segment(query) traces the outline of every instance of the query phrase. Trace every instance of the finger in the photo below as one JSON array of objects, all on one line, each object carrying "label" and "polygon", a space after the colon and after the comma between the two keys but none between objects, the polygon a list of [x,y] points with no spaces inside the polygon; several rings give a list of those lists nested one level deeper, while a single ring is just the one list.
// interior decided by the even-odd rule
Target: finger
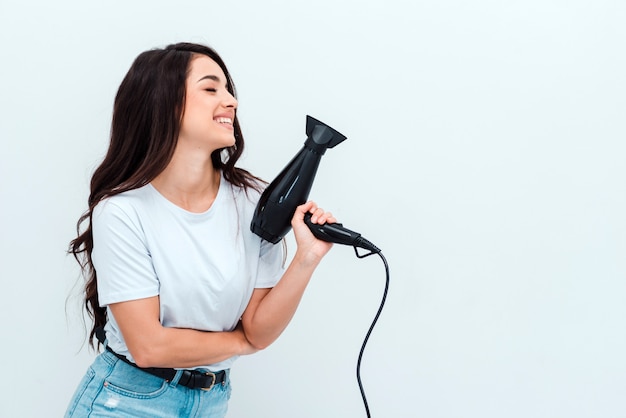
[{"label": "finger", "polygon": [[310,211],[312,214],[311,221],[314,223],[322,223],[324,222],[319,222],[320,219],[324,214],[325,213],[323,209],[318,207],[314,210],[310,210]]},{"label": "finger", "polygon": [[309,201],[305,203],[304,203],[296,208],[296,212],[300,213],[303,217],[308,212],[314,211],[316,208],[315,202]]},{"label": "finger", "polygon": [[318,218],[318,223],[320,224],[329,223],[333,223],[329,220],[333,218],[332,214],[329,212],[323,212]]},{"label": "finger", "polygon": [[295,221],[299,223],[304,222],[304,218],[306,213],[317,210],[317,205],[313,201],[309,201],[297,207],[296,208],[295,212],[292,218],[292,222]]},{"label": "finger", "polygon": [[328,223],[336,223],[337,221],[337,219],[330,213],[328,213],[328,217],[327,215],[325,222]]}]

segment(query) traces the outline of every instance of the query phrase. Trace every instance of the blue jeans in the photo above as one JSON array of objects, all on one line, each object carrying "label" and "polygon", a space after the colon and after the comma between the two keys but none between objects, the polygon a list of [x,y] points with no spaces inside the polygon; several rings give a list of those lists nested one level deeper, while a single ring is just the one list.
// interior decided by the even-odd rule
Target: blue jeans
[{"label": "blue jeans", "polygon": [[122,361],[110,352],[104,351],[95,360],[80,383],[70,403],[65,416],[81,418],[92,417],[198,417],[221,418],[226,415],[231,389],[230,380],[227,378],[224,384],[218,384],[209,391],[188,388],[177,384],[182,371],[170,382],[142,371]]}]

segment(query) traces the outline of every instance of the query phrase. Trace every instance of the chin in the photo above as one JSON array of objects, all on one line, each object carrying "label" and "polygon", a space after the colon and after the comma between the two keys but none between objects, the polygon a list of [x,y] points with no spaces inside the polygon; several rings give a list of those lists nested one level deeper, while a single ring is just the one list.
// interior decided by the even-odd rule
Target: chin
[{"label": "chin", "polygon": [[212,142],[212,145],[217,148],[215,149],[220,149],[232,147],[236,144],[236,139],[235,141],[234,135],[229,136],[225,135],[217,137],[214,136],[210,141],[207,137],[208,141]]},{"label": "chin", "polygon": [[224,142],[222,147],[220,148],[223,149],[227,149],[235,146],[235,142],[234,140],[232,141]]}]

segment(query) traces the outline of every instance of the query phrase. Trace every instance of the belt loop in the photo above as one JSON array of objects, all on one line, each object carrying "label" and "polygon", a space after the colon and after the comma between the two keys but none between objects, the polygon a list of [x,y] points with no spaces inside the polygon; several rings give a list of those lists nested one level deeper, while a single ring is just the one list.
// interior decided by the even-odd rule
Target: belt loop
[{"label": "belt loop", "polygon": [[177,370],[175,375],[171,382],[170,383],[171,386],[176,386],[185,370],[181,369],[182,370]]}]

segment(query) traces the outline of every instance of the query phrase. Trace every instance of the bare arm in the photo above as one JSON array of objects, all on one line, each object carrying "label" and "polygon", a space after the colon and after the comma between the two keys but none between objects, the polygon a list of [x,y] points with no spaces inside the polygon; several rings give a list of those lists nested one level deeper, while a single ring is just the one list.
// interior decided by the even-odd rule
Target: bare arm
[{"label": "bare arm", "polygon": [[258,349],[264,349],[278,338],[293,317],[308,284],[315,269],[323,257],[331,248],[332,244],[316,239],[305,224],[303,220],[306,212],[313,212],[312,222],[322,224],[328,221],[332,223],[337,221],[332,215],[316,207],[315,203],[309,202],[298,207],[292,220],[292,224],[297,244],[297,249],[293,259],[278,284],[273,289],[255,289],[251,299],[242,318],[246,337],[251,344]]},{"label": "bare arm", "polygon": [[231,332],[207,332],[190,329],[170,328],[163,327],[159,320],[159,296],[111,304],[110,309],[118,324],[124,337],[127,346],[137,365],[141,367],[169,367],[186,368],[215,363],[225,360],[235,355],[251,354],[257,351],[247,340],[241,325]]}]

